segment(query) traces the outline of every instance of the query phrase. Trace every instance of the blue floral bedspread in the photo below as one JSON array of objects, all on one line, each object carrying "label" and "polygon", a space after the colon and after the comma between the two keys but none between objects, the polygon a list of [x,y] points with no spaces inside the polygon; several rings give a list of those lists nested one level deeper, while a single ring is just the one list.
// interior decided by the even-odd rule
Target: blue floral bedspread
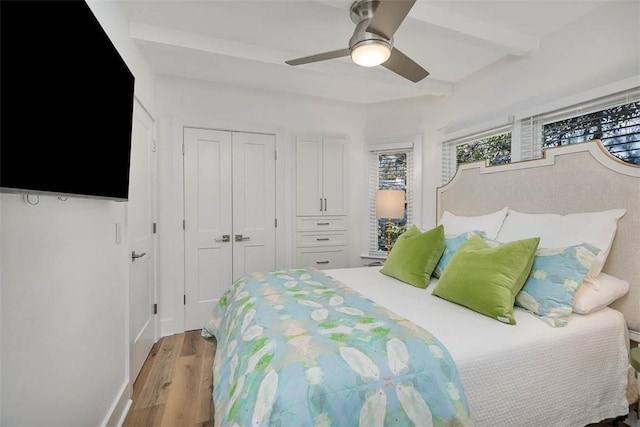
[{"label": "blue floral bedspread", "polygon": [[407,426],[455,426],[472,425],[466,399],[455,365],[445,347],[427,331],[389,311],[324,273],[314,270],[291,270],[258,274],[236,281],[216,306],[202,331],[203,338],[217,341],[214,369],[214,388],[215,425],[262,426],[363,426],[368,427],[388,425]]}]

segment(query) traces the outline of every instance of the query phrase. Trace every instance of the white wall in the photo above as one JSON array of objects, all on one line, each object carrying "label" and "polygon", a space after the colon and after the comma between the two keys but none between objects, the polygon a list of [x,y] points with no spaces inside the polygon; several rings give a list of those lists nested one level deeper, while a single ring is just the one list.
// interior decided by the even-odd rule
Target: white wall
[{"label": "white wall", "polygon": [[126,379],[126,360],[128,356],[125,333],[127,282],[128,276],[125,244],[115,245],[115,222],[124,222],[124,203],[73,198],[63,202],[52,196],[40,196],[37,206],[27,204],[21,195],[4,195],[2,199],[1,237],[2,271],[2,383],[3,425],[97,425],[102,422],[111,404],[118,396]]},{"label": "white wall", "polygon": [[160,136],[160,250],[160,301],[159,310],[162,336],[182,331],[184,326],[184,309],[182,297],[184,290],[183,194],[182,189],[183,176],[181,147],[183,126],[191,126],[218,129],[275,133],[278,152],[277,168],[281,184],[277,189],[279,227],[277,237],[281,249],[277,255],[277,268],[293,267],[293,238],[292,173],[293,163],[291,158],[294,133],[326,133],[348,136],[348,149],[347,178],[349,182],[349,209],[356,214],[351,216],[350,257],[352,265],[360,265],[359,255],[360,227],[359,207],[367,198],[361,189],[367,186],[364,178],[363,135],[365,116],[365,106],[285,94],[206,83],[168,77],[159,77],[157,96]]},{"label": "white wall", "polygon": [[[37,206],[27,204],[21,195],[1,194],[0,199],[0,299],[1,402],[1,425],[79,425],[92,426],[117,423],[129,399],[128,354],[128,320],[129,268],[126,220],[126,203],[86,199],[70,198],[63,202],[52,196],[40,196]],[[138,50],[128,36],[128,22],[117,3],[91,0],[89,5],[136,77],[136,95],[147,108],[154,112],[154,77]],[[118,245],[115,241],[115,223],[125,224],[124,241]]]},{"label": "white wall", "polygon": [[435,188],[440,185],[440,146],[445,131],[468,129],[493,121],[506,121],[508,116],[522,117],[523,112],[530,112],[560,101],[571,105],[594,96],[603,96],[607,86],[624,87],[618,82],[640,76],[640,27],[637,20],[640,15],[640,2],[610,2],[586,15],[581,19],[543,38],[539,51],[524,57],[509,57],[457,83],[451,96],[443,98],[430,97],[370,105],[368,109],[365,139],[409,133],[424,133],[423,215],[422,225],[426,227],[435,225]]}]

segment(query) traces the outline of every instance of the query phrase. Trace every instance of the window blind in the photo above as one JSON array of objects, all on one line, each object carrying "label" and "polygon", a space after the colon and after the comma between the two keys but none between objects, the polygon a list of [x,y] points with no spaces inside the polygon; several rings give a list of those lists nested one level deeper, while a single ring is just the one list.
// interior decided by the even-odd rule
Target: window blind
[{"label": "window blind", "polygon": [[458,138],[447,140],[442,143],[441,174],[441,183],[445,184],[454,176],[457,169],[457,147],[461,145],[471,143],[482,144],[484,140],[491,137],[512,131],[512,123],[507,124],[490,128],[477,133],[471,134]]},{"label": "window blind", "polygon": [[[525,118],[521,120],[521,147],[523,160],[542,157],[544,142],[544,129],[546,125],[565,120],[576,118],[573,128],[579,128],[582,124],[585,130],[596,121],[601,121],[607,119],[594,114],[611,108],[640,101],[640,87],[635,88],[592,100],[530,117]],[[555,142],[558,145],[584,141],[584,137]],[[604,135],[603,142],[607,146],[605,139],[608,135]],[[585,120],[579,120],[582,116]],[[584,135],[590,135],[587,131]]]},{"label": "window blind", "polygon": [[[406,194],[405,198],[407,215],[407,225],[412,224],[413,222],[414,201],[413,192],[414,185],[413,181],[414,173],[414,165],[413,150],[412,146],[407,147],[403,145],[395,149],[390,145],[380,145],[369,151],[369,256],[384,257],[387,255],[386,251],[379,249],[378,242],[378,219],[376,215],[376,193],[381,187],[380,178],[379,159],[381,154],[406,154],[406,174],[404,187]],[[400,188],[403,186],[398,186],[395,188]]]}]

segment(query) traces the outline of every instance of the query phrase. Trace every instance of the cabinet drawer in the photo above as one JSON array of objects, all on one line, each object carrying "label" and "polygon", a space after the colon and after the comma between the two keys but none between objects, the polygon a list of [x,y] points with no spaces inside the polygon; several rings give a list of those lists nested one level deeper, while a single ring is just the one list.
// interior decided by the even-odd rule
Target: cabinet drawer
[{"label": "cabinet drawer", "polygon": [[311,267],[319,269],[324,269],[343,268],[347,267],[347,257],[346,248],[342,247],[338,247],[334,248],[329,248],[306,250],[308,249],[298,249],[297,263],[299,268],[307,268]]},{"label": "cabinet drawer", "polygon": [[335,232],[313,233],[307,233],[303,232],[301,233],[297,233],[297,247],[307,247],[330,246],[341,246],[346,245],[346,232]]},{"label": "cabinet drawer", "polygon": [[324,231],[347,230],[347,217],[297,217],[297,231]]}]

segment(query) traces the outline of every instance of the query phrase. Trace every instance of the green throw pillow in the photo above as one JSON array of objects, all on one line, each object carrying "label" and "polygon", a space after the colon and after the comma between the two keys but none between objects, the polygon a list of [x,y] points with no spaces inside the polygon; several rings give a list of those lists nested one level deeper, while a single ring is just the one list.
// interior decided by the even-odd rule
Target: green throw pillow
[{"label": "green throw pillow", "polygon": [[397,239],[381,271],[382,273],[422,289],[426,288],[430,277],[444,251],[445,246],[444,229],[442,225],[423,233],[414,225]]},{"label": "green throw pillow", "polygon": [[456,252],[441,276],[432,294],[464,306],[505,323],[514,324],[513,309],[516,294],[521,290],[530,272],[540,238],[533,238],[511,242],[492,247],[479,236],[473,236],[464,244]]}]

